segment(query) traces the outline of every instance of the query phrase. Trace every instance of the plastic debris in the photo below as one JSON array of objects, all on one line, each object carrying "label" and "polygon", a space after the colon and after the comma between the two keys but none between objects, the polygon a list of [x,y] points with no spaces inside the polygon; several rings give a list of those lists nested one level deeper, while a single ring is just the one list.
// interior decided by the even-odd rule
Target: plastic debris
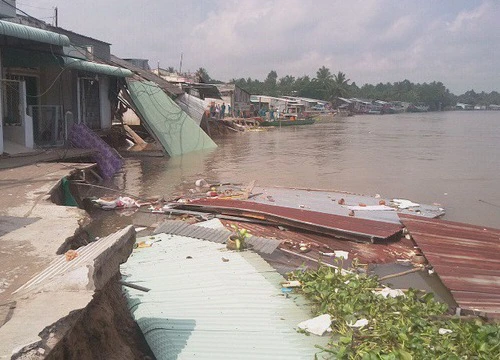
[{"label": "plastic debris", "polygon": [[443,335],[448,334],[453,332],[452,330],[443,328],[440,328],[438,331],[440,335]]},{"label": "plastic debris", "polygon": [[298,324],[298,328],[312,334],[316,335],[321,336],[327,331],[331,331],[330,327],[332,322],[332,317],[328,314],[324,314],[314,318],[304,321]]},{"label": "plastic debris", "polygon": [[209,187],[209,185],[205,179],[199,179],[195,181],[195,186],[198,187]]},{"label": "plastic debris", "polygon": [[361,320],[357,320],[355,323],[349,322],[351,323],[347,323],[348,326],[352,328],[361,328],[367,325],[368,325],[369,321],[366,319],[359,319]]},{"label": "plastic debris", "polygon": [[397,205],[398,208],[401,209],[407,209],[407,208],[420,206],[420,204],[412,202],[412,201],[405,199],[393,199],[392,202]]},{"label": "plastic debris", "polygon": [[300,281],[296,280],[291,280],[293,281],[287,281],[282,283],[282,287],[287,288],[298,287],[302,286],[301,285]]},{"label": "plastic debris", "polygon": [[124,208],[141,207],[140,206],[136,201],[129,197],[119,197],[113,200],[108,200],[101,198],[92,201],[103,209],[107,209],[107,210],[111,209]]},{"label": "plastic debris", "polygon": [[347,261],[349,254],[350,253],[346,251],[336,250],[334,252],[336,258],[339,258],[346,259]]},{"label": "plastic debris", "polygon": [[400,289],[392,289],[387,287],[382,290],[376,291],[377,290],[372,291],[374,294],[383,296],[385,298],[389,298],[387,297],[394,298],[401,296],[405,296],[404,292]]}]

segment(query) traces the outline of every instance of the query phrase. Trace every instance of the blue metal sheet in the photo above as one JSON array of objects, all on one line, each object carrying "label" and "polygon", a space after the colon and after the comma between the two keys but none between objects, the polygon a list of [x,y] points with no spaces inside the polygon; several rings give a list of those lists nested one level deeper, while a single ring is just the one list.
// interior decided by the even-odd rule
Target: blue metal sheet
[{"label": "blue metal sheet", "polygon": [[0,20],[0,35],[10,36],[21,39],[45,43],[53,45],[62,46],[70,46],[70,41],[68,37],[57,33],[41,29],[19,24]]},{"label": "blue metal sheet", "polygon": [[318,350],[315,345],[325,345],[329,337],[315,337],[297,333],[296,328],[298,323],[312,316],[307,307],[299,306],[300,298],[293,295],[287,299],[281,293],[280,282],[285,280],[257,254],[249,251],[241,252],[229,251],[221,244],[175,235],[160,234],[138,240],[149,240],[156,241],[152,247],[137,249],[122,268],[126,281],[151,288],[147,293],[124,287],[132,313],[157,359],[312,359]]}]

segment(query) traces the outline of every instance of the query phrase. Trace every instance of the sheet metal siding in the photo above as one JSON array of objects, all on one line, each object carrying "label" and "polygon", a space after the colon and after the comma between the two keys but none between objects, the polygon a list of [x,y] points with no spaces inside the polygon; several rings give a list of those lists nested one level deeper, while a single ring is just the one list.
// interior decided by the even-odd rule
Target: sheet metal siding
[{"label": "sheet metal siding", "polygon": [[101,254],[122,238],[128,233],[134,231],[132,226],[128,226],[128,227],[99,240],[77,249],[78,256],[71,261],[67,261],[65,255],[59,255],[56,259],[52,261],[48,267],[15,291],[15,293],[25,290],[29,290],[36,287],[41,284],[57,277],[64,275],[73,270],[85,266],[90,266],[94,264],[94,260]]},{"label": "sheet metal siding", "polygon": [[243,215],[273,221],[292,226],[296,226],[311,231],[315,231],[348,239],[353,239],[367,241],[372,241],[377,239],[381,239],[385,240],[398,234],[402,228],[401,224],[396,224],[336,215],[308,210],[290,208],[237,200],[211,199],[202,199],[193,201],[181,207],[186,208],[205,208],[232,215]]},{"label": "sheet metal siding", "polygon": [[158,359],[312,359],[316,351],[314,344],[324,344],[328,338],[318,338],[297,333],[295,328],[298,323],[310,317],[309,313],[298,307],[292,298],[286,298],[280,293],[279,282],[283,280],[263,259],[253,252],[239,252],[227,251],[224,245],[177,235],[157,234],[154,239],[161,240],[149,248],[137,249],[122,268],[126,281],[148,287],[152,290],[146,293],[125,287],[130,308],[148,343]]},{"label": "sheet metal siding", "polygon": [[199,150],[216,148],[217,146],[207,134],[170,98],[166,94],[159,86],[152,82],[146,82],[127,79],[127,86],[134,105],[147,125],[148,128],[153,132],[153,136],[158,139],[165,151],[171,156],[177,156]]},{"label": "sheet metal siding", "polygon": [[[316,211],[336,215],[348,216],[349,212],[351,206],[357,206],[362,203],[368,206],[378,205],[382,199],[387,205],[391,205],[391,200],[339,191],[333,191],[306,189],[271,187],[254,187],[252,192],[259,195],[253,196],[249,201],[298,209],[302,207],[308,210]],[[401,224],[397,212],[415,214],[426,217],[436,217],[444,215],[444,210],[436,206],[420,204],[418,207],[413,207],[408,209],[378,210],[365,210],[355,211],[356,217],[364,219]],[[345,202],[342,206],[337,202],[343,198]]]},{"label": "sheet metal siding", "polygon": [[0,35],[10,36],[16,38],[38,42],[60,46],[70,46],[70,41],[67,36],[41,29],[19,24],[0,20]]},{"label": "sheet metal siding", "polygon": [[[191,225],[183,221],[171,220],[167,220],[161,224],[154,230],[154,234],[159,234],[163,233],[189,237],[200,239],[218,243],[225,243],[227,240],[231,232],[229,230],[225,229],[218,230],[204,227],[197,225]],[[252,236],[246,240],[247,244],[251,245],[252,249],[257,252],[270,254],[282,243],[278,240],[270,239],[254,236]],[[241,227],[246,228],[243,224]]]},{"label": "sheet metal siding", "polygon": [[500,230],[491,228],[433,219],[424,219],[408,215],[400,215],[402,222],[408,229],[414,240],[421,249],[430,263],[435,269],[445,286],[449,288],[459,306],[466,309],[483,311],[494,317],[500,317],[500,259],[498,255],[500,250]]}]

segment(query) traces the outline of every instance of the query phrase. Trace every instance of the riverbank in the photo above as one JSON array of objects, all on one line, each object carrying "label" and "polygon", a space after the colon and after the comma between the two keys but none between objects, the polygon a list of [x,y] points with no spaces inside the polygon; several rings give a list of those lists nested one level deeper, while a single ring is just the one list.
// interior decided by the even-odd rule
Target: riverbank
[{"label": "riverbank", "polygon": [[115,280],[119,271],[119,264],[125,261],[131,253],[136,231],[129,226],[114,234],[81,248],[75,259],[69,260],[64,254],[71,246],[73,240],[81,241],[80,236],[90,221],[86,212],[76,207],[60,206],[54,202],[61,202],[61,182],[64,177],[83,175],[93,168],[94,164],[58,163],[44,163],[0,171],[0,306],[0,358],[29,359],[45,358],[50,354],[51,358],[64,358],[69,354],[76,356],[75,350],[98,353],[96,348],[83,341],[71,341],[76,337],[82,339],[93,333],[114,339],[113,344],[121,344],[117,354],[134,354],[133,358],[141,358],[134,336],[133,322],[121,330],[102,331],[97,324],[127,323],[131,319]]}]

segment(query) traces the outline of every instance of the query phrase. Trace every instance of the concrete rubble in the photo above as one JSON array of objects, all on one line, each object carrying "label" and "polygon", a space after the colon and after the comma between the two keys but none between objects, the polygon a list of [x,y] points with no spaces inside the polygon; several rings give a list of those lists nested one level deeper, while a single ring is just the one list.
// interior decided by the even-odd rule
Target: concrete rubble
[{"label": "concrete rubble", "polygon": [[56,255],[64,241],[72,238],[88,220],[85,212],[75,207],[58,206],[50,201],[52,191],[59,186],[61,179],[74,171],[82,171],[89,168],[90,164],[51,164],[47,163],[0,171],[0,339],[0,359],[44,358],[48,354],[79,319],[81,312],[92,300],[96,291],[102,289],[119,271],[119,264],[126,261],[132,250],[136,232],[130,225],[116,233],[76,250],[76,256],[69,261],[64,254]]}]

